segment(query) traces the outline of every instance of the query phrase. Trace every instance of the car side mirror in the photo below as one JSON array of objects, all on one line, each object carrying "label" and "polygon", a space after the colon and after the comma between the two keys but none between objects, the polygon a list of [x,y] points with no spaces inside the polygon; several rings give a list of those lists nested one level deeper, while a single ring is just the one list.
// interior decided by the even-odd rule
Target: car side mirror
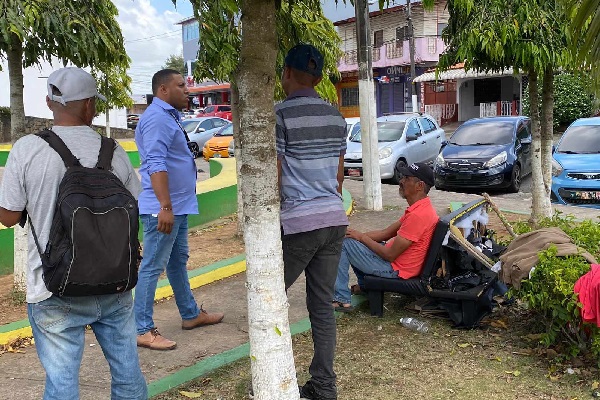
[{"label": "car side mirror", "polygon": [[449,142],[448,140],[443,140],[441,143],[441,148],[440,150],[447,146]]},{"label": "car side mirror", "polygon": [[552,145],[552,154],[554,154],[556,150],[556,145]]},{"label": "car side mirror", "polygon": [[406,136],[406,140],[407,142],[414,141],[418,139],[417,135],[413,133],[407,133]]},{"label": "car side mirror", "polygon": [[196,129],[196,132],[199,133],[207,131],[204,129],[206,128],[202,128],[200,127]]}]

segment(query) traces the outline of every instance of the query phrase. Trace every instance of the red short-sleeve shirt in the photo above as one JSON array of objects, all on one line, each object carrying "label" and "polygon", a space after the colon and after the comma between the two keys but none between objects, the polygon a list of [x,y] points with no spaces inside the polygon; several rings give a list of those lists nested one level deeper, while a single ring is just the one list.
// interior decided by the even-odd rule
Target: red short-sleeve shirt
[{"label": "red short-sleeve shirt", "polygon": [[[400,227],[397,234],[413,243],[391,263],[393,268],[397,271],[400,278],[407,279],[418,276],[421,272],[428,249],[437,223],[439,218],[428,197],[427,197],[416,202],[406,209],[404,214],[400,219]],[[395,238],[393,238],[386,243],[386,247],[391,246]]]}]

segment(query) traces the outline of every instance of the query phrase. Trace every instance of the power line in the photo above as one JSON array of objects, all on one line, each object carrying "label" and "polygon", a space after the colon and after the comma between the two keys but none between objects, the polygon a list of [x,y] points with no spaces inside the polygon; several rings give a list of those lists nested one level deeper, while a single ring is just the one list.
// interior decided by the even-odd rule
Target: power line
[{"label": "power line", "polygon": [[140,38],[132,40],[125,40],[124,43],[132,43],[136,42],[152,40],[169,36],[177,36],[173,34],[175,33],[179,33],[181,32],[180,28],[175,30],[156,35],[145,37]]}]

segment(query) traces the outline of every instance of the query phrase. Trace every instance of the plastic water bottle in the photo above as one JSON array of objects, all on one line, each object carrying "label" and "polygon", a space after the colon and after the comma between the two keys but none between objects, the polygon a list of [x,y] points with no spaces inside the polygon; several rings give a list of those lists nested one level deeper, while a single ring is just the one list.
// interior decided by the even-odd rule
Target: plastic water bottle
[{"label": "plastic water bottle", "polygon": [[409,317],[402,317],[404,318],[400,318],[400,323],[405,327],[409,329],[417,331],[422,333],[426,333],[430,330],[429,329],[430,326],[428,322],[419,320],[415,318]]}]

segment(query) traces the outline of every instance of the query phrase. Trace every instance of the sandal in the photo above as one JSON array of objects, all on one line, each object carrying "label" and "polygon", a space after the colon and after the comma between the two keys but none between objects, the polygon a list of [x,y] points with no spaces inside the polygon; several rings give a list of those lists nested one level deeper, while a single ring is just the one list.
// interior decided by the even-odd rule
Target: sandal
[{"label": "sandal", "polygon": [[354,306],[350,304],[349,305],[345,305],[344,303],[336,301],[333,301],[332,304],[334,311],[348,313],[348,312],[352,312],[354,310]]},{"label": "sandal", "polygon": [[356,285],[352,285],[350,289],[351,289],[351,294],[354,295],[362,295],[367,294],[361,288],[358,284],[354,284]]}]

